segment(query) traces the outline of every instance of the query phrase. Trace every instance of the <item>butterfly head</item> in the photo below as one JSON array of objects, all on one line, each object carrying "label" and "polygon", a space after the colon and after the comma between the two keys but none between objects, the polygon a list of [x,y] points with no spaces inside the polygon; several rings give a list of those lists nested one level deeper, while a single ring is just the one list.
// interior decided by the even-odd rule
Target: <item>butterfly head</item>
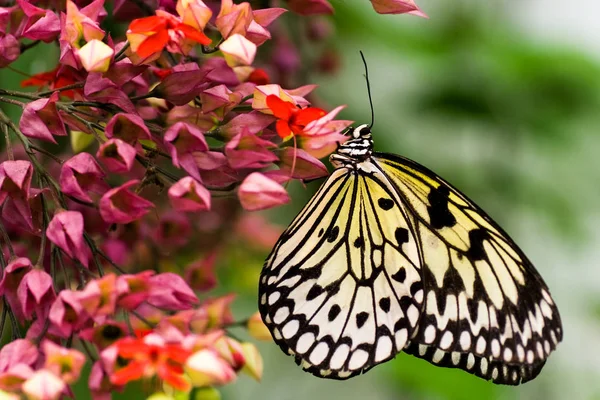
[{"label": "butterfly head", "polygon": [[351,137],[346,142],[340,145],[335,153],[331,155],[330,160],[332,164],[336,167],[344,166],[350,164],[356,164],[370,158],[373,150],[373,144],[370,125],[364,124],[354,128],[350,127],[346,134]]}]

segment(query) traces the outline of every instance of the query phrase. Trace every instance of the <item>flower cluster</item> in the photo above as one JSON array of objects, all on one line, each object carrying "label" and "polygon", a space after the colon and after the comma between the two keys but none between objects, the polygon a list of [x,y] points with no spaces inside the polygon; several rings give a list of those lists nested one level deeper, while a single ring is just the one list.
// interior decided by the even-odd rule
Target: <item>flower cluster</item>
[{"label": "flower cluster", "polygon": [[[3,297],[0,336],[9,328],[12,341],[0,349],[0,394],[4,398],[57,399],[71,394],[70,385],[78,381],[84,364],[92,365],[88,385],[94,398],[105,398],[134,380],[153,380],[149,387],[172,396],[232,382],[241,371],[259,380],[262,375],[262,361],[255,345],[232,338],[230,328],[243,327],[256,340],[271,339],[258,314],[236,322],[229,309],[234,295],[211,298],[203,295],[217,285],[215,270],[232,244],[267,250],[276,240],[280,230],[259,216],[241,212],[268,209],[290,201],[285,184],[291,180],[312,180],[328,174],[321,160],[336,149],[351,121],[335,119],[344,106],[329,110],[313,93],[315,85],[300,86],[301,68],[321,68],[322,73],[333,72],[319,60],[305,61],[289,37],[288,26],[280,21],[285,8],[256,8],[249,2],[226,0],[110,1],[111,18],[107,18],[105,0],[18,1],[12,6],[0,7],[0,67],[19,68],[19,55],[38,46],[56,46],[58,57],[48,68],[21,81],[24,92],[0,88],[0,105],[21,109],[19,121],[12,121],[0,107],[0,132],[5,142],[0,160],[0,293]],[[327,0],[289,0],[283,3],[306,28],[304,42],[323,42],[332,32],[332,26],[321,15],[334,12]],[[412,0],[370,0],[376,12],[426,16]],[[323,58],[331,57],[330,49],[320,49]]]}]

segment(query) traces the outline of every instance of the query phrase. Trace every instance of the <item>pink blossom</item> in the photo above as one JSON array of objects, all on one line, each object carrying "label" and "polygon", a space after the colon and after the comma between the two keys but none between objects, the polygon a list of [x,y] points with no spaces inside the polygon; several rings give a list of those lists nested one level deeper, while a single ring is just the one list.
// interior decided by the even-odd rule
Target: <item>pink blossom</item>
[{"label": "pink blossom", "polygon": [[102,73],[108,71],[111,60],[114,54],[114,49],[97,39],[93,39],[85,44],[78,52],[79,59],[84,69],[89,72],[98,72]]},{"label": "pink blossom", "polygon": [[328,175],[328,170],[322,162],[305,151],[301,149],[287,147],[279,154],[280,160],[279,165],[281,172],[295,179],[311,180],[323,177]]},{"label": "pink blossom", "polygon": [[86,267],[88,267],[90,252],[89,248],[86,243],[83,236],[84,230],[84,222],[83,215],[77,211],[63,211],[55,214],[53,218],[50,222],[46,231],[48,239],[65,252],[70,257],[78,260]]},{"label": "pink blossom", "polygon": [[275,118],[271,115],[266,115],[260,112],[252,111],[252,112],[240,114],[236,116],[220,128],[221,133],[226,139],[231,139],[235,136],[243,133],[248,134],[255,135],[262,131],[274,122]]},{"label": "pink blossom", "polygon": [[137,152],[133,146],[120,139],[113,138],[102,144],[97,152],[96,156],[106,167],[110,172],[117,173],[122,173],[130,171],[134,163]]},{"label": "pink blossom", "polygon": [[250,24],[246,33],[245,37],[254,43],[259,46],[272,37],[267,27],[281,15],[287,11],[283,8],[266,8],[268,9],[255,10],[252,12],[253,16],[253,20]]},{"label": "pink blossom", "polygon": [[117,340],[128,335],[128,328],[126,324],[127,323],[108,320],[101,324],[97,324],[93,327],[84,329],[79,332],[79,337],[96,345],[101,350],[105,349],[111,345]]},{"label": "pink blossom", "polygon": [[238,194],[242,207],[247,210],[252,211],[262,210],[288,203],[290,198],[285,189],[279,184],[273,180],[258,172],[253,172],[247,177],[243,181],[238,190]]},{"label": "pink blossom", "polygon": [[216,251],[212,251],[207,255],[187,265],[184,273],[185,281],[188,282],[192,289],[202,291],[207,291],[213,289],[217,284],[216,276],[214,271],[218,253]]},{"label": "pink blossom", "polygon": [[197,297],[181,276],[173,273],[161,273],[150,278],[151,288],[147,302],[156,307],[169,310],[182,310],[191,308],[193,305],[198,303]]},{"label": "pink blossom", "polygon": [[334,120],[335,116],[346,106],[339,106],[324,116],[316,120],[309,123],[304,130],[305,135],[301,139],[301,146],[311,155],[317,158],[322,158],[332,153],[340,143],[347,141],[348,137],[340,133],[351,125],[352,121],[342,120]]},{"label": "pink blossom", "polygon": [[53,93],[50,97],[33,101],[26,106],[21,117],[19,125],[21,131],[26,136],[56,143],[56,141],[53,136],[67,136],[62,117],[58,111],[56,104],[59,98],[58,93]]},{"label": "pink blossom", "polygon": [[22,310],[21,302],[17,294],[17,290],[24,276],[33,269],[31,261],[28,258],[23,257],[12,260],[6,267],[0,283],[0,295],[4,296],[18,320],[24,320],[25,317]]},{"label": "pink blossom", "polygon": [[[23,202],[28,199],[30,190],[33,171],[32,165],[29,161],[19,160],[14,161],[5,161],[0,164],[0,204],[2,204],[7,197],[20,200]],[[29,215],[28,205],[23,204],[23,207],[27,207],[27,210],[23,209],[23,212],[27,211]]]},{"label": "pink blossom", "polygon": [[17,391],[21,390],[22,384],[33,375],[34,371],[31,367],[22,363],[19,363],[9,368],[7,371],[0,372],[0,389],[8,391]]},{"label": "pink blossom", "polygon": [[185,364],[185,369],[186,373],[191,380],[191,384],[198,387],[216,385],[222,385],[235,381],[236,375],[232,367],[217,354],[214,350],[204,349],[192,354],[187,360]]},{"label": "pink blossom", "polygon": [[103,7],[104,0],[96,0],[80,10],[73,1],[67,0],[66,5],[66,13],[61,30],[61,41],[64,41],[74,48],[80,48],[81,41],[88,42],[94,39],[103,40],[105,33],[99,26],[97,21],[101,13],[104,12]]},{"label": "pink blossom", "polygon": [[247,65],[251,65],[253,62],[256,55],[257,46],[240,34],[234,34],[225,40],[219,47],[228,65],[232,67]]},{"label": "pink blossom", "polygon": [[20,9],[24,13],[25,17],[21,23],[19,28],[19,32],[22,32],[22,36],[32,40],[41,40],[47,43],[49,43],[56,39],[56,38],[60,32],[60,21],[58,17],[54,12],[34,6],[29,1],[21,0],[17,0]]},{"label": "pink blossom", "polygon": [[222,358],[229,363],[230,366],[236,371],[240,370],[244,365],[246,361],[244,356],[242,346],[237,340],[224,336],[217,340],[213,347]]},{"label": "pink blossom", "polygon": [[4,34],[0,33],[0,68],[4,68],[13,62],[19,57],[20,53],[20,44],[18,40],[13,35],[9,34]]},{"label": "pink blossom", "polygon": [[221,0],[221,8],[215,22],[218,29],[224,39],[226,39],[235,34],[245,35],[248,28],[253,19],[252,10],[248,2],[243,2],[240,4],[234,4],[232,0]]},{"label": "pink blossom", "polygon": [[17,339],[4,345],[0,351],[0,372],[5,372],[9,370],[13,367],[20,364],[32,367],[34,366],[39,358],[40,354],[39,348],[31,341],[27,339]]},{"label": "pink blossom", "polygon": [[96,160],[88,153],[84,152],[76,155],[64,163],[62,167],[59,181],[63,193],[71,196],[83,201],[92,202],[92,200],[88,193],[89,192],[100,194],[104,193],[109,187],[103,180],[105,174],[100,167]]},{"label": "pink blossom", "polygon": [[105,132],[107,137],[119,139],[127,143],[132,145],[141,139],[151,139],[151,134],[144,121],[144,120],[137,115],[124,113],[118,113],[113,116],[106,125]]},{"label": "pink blossom", "polygon": [[231,310],[231,304],[235,298],[235,293],[226,295],[211,299],[205,300],[202,304],[200,310],[206,313],[208,319],[208,323],[206,327],[208,329],[220,328],[227,324],[231,324],[234,320]]},{"label": "pink blossom", "polygon": [[212,15],[212,10],[200,0],[179,0],[177,2],[176,9],[184,24],[191,26],[200,31],[204,30]]},{"label": "pink blossom", "polygon": [[166,131],[164,137],[165,147],[170,153],[173,161],[173,165],[177,167],[182,168],[197,180],[202,181],[196,164],[193,158],[192,152],[201,151],[207,151],[209,148],[204,137],[204,133],[193,125],[186,122],[177,122]]},{"label": "pink blossom", "polygon": [[3,8],[0,8],[0,32],[4,32],[8,31],[8,26],[10,22],[11,16],[13,9],[5,7],[1,7]]},{"label": "pink blossom", "polygon": [[103,323],[106,319],[106,317],[114,314],[116,307],[118,298],[122,293],[126,292],[127,288],[123,281],[117,281],[115,274],[107,274],[101,278],[89,281],[84,290],[79,293],[78,298],[85,311],[98,323]]},{"label": "pink blossom", "polygon": [[42,343],[42,348],[46,358],[44,366],[47,370],[59,377],[67,384],[73,384],[78,380],[86,360],[84,355],[79,350],[64,348],[46,339]]},{"label": "pink blossom", "polygon": [[207,78],[209,71],[205,69],[197,69],[184,71],[174,72],[165,78],[153,91],[160,97],[176,105],[183,105],[188,103],[201,93],[210,83]]},{"label": "pink blossom", "polygon": [[284,101],[292,103],[302,108],[309,106],[311,104],[304,98],[316,88],[316,85],[307,85],[299,87],[295,89],[287,90],[282,89],[278,84],[268,84],[266,85],[262,85],[256,86],[253,93],[252,108],[265,114],[272,115],[273,113],[271,109],[267,104],[266,98],[270,95],[275,95]]},{"label": "pink blossom", "polygon": [[218,119],[222,120],[227,113],[234,107],[239,104],[244,96],[239,92],[233,92],[225,85],[218,85],[204,91],[200,94],[200,98],[202,105],[202,113],[213,113]]},{"label": "pink blossom", "polygon": [[209,191],[192,177],[184,177],[172,186],[169,189],[168,193],[171,204],[174,208],[180,211],[188,211],[190,212],[210,209],[211,203],[211,196]]},{"label": "pink blossom", "polygon": [[415,3],[414,0],[370,0],[375,11],[380,14],[398,14],[407,13],[427,18],[427,15],[423,12],[420,9]]},{"label": "pink blossom", "polygon": [[268,148],[275,147],[274,143],[268,140],[262,139],[258,136],[245,131],[232,138],[225,146],[225,153],[229,163],[234,169],[257,168],[261,168],[269,165],[279,159]]},{"label": "pink blossom", "polygon": [[245,342],[246,343],[241,343],[241,347],[243,355],[245,359],[245,363],[242,371],[246,373],[257,381],[261,381],[263,373],[263,360],[261,355],[257,347],[253,343]]},{"label": "pink blossom", "polygon": [[115,105],[125,112],[128,113],[136,113],[135,107],[125,92],[109,79],[102,77],[101,73],[90,73],[85,81],[84,90],[84,94],[87,99],[93,101]]},{"label": "pink blossom", "polygon": [[35,268],[24,275],[17,289],[17,293],[25,319],[31,319],[34,313],[36,314],[38,319],[42,320],[46,318],[50,308],[56,297],[53,285],[52,277],[45,271]]},{"label": "pink blossom", "polygon": [[148,299],[151,288],[152,287],[151,278],[155,273],[152,271],[144,271],[137,274],[128,274],[122,275],[117,278],[118,286],[124,288],[118,299],[118,305],[127,310],[135,310],[140,304]]},{"label": "pink blossom", "polygon": [[130,187],[137,185],[140,182],[136,180],[131,180],[120,186],[110,190],[102,196],[99,205],[101,217],[108,223],[113,223],[126,224],[134,221],[144,216],[155,204],[129,191]]},{"label": "pink blossom", "polygon": [[57,298],[52,305],[49,312],[50,328],[50,332],[62,338],[67,338],[83,326],[88,321],[89,317],[79,300],[79,292],[75,292],[70,290],[61,290]]},{"label": "pink blossom", "polygon": [[259,312],[255,312],[247,321],[246,327],[249,334],[255,339],[259,340],[268,341],[272,340],[272,336],[269,330],[262,320]]},{"label": "pink blossom", "polygon": [[314,15],[329,14],[333,14],[333,8],[331,4],[326,0],[290,0],[288,3],[288,7],[293,11],[301,15],[305,16]]},{"label": "pink blossom", "polygon": [[67,386],[64,381],[63,381],[53,373],[45,369],[41,369],[37,371],[23,383],[22,390],[29,400],[56,400],[60,398],[64,390],[66,390]]}]

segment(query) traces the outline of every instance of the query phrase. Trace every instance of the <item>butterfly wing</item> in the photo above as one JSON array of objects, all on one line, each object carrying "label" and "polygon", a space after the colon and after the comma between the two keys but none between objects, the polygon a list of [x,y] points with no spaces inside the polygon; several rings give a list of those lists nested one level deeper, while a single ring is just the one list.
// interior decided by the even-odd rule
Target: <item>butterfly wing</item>
[{"label": "butterfly wing", "polygon": [[345,380],[393,357],[403,349],[415,332],[423,299],[419,254],[413,232],[413,221],[400,202],[400,198],[391,185],[380,172],[367,173],[353,168],[338,168],[328,179],[282,235],[264,265],[259,284],[259,309],[264,322],[283,351],[295,357],[297,363],[316,376]]},{"label": "butterfly wing", "polygon": [[484,212],[465,196],[431,171],[408,159],[390,154],[374,153],[372,162],[392,183],[414,222],[422,264],[422,276],[425,294],[418,329],[404,351],[441,366],[461,368],[480,377],[504,384],[517,384],[533,379],[540,371],[548,356],[562,339],[562,328],[559,314],[546,285],[529,260],[504,231]]}]

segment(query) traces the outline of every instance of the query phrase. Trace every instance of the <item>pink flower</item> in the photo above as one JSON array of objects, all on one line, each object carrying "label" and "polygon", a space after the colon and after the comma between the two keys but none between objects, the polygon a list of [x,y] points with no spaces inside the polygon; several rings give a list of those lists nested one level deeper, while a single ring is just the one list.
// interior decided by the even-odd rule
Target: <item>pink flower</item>
[{"label": "pink flower", "polygon": [[155,273],[152,271],[144,271],[137,274],[130,274],[122,275],[117,278],[118,286],[124,288],[124,290],[118,298],[118,305],[127,310],[134,310],[142,303],[148,299],[151,288],[152,287],[151,278]]},{"label": "pink flower", "polygon": [[168,193],[171,204],[175,210],[192,212],[210,209],[211,203],[211,196],[209,191],[192,177],[184,177],[172,186],[169,189]]},{"label": "pink flower", "polygon": [[213,113],[221,121],[227,113],[234,107],[240,103],[243,97],[240,92],[233,92],[225,85],[219,85],[210,88],[204,91],[200,94],[200,98],[202,105],[202,112],[206,114],[209,113]]},{"label": "pink flower", "polygon": [[235,372],[230,365],[219,356],[214,350],[208,349],[204,349],[192,354],[187,360],[185,364],[185,370],[193,385],[197,387],[217,385],[223,385],[231,382],[235,380],[236,376]]},{"label": "pink flower", "polygon": [[181,276],[173,273],[161,273],[150,278],[151,288],[149,296],[147,300],[149,304],[159,308],[170,310],[182,310],[189,309],[194,305],[198,303],[197,297]]},{"label": "pink flower", "polygon": [[192,226],[188,217],[183,213],[172,210],[166,212],[161,216],[160,221],[153,235],[156,244],[162,247],[164,253],[166,254],[170,253],[173,249],[182,247],[189,243],[192,234]]},{"label": "pink flower", "polygon": [[27,339],[17,339],[4,345],[0,351],[0,372],[4,372],[7,371],[13,367],[20,364],[32,367],[35,365],[40,355],[39,348],[31,341]]},{"label": "pink flower", "polygon": [[47,43],[49,43],[56,39],[56,38],[60,32],[60,21],[57,15],[50,10],[39,8],[33,5],[29,1],[21,0],[17,0],[20,9],[21,9],[25,16],[18,31],[22,32],[22,36],[32,40],[41,40]]},{"label": "pink flower", "polygon": [[53,218],[50,222],[46,231],[48,239],[65,252],[70,257],[79,260],[86,268],[88,266],[90,251],[83,237],[84,227],[84,222],[83,215],[77,211],[63,211],[55,214]]},{"label": "pink flower", "polygon": [[84,290],[79,293],[78,298],[85,311],[98,323],[103,323],[106,319],[106,317],[114,314],[116,307],[118,297],[128,289],[121,280],[118,282],[114,274],[107,274],[101,278],[89,281]]},{"label": "pink flower", "polygon": [[96,160],[88,153],[84,152],[76,155],[64,163],[61,170],[60,179],[61,190],[66,194],[83,201],[92,202],[92,199],[87,192],[102,194],[110,187],[103,181],[105,174],[100,167]]},{"label": "pink flower", "polygon": [[103,73],[108,71],[114,53],[114,49],[101,41],[97,39],[93,39],[83,46],[78,52],[79,60],[86,71],[91,72],[98,72]]},{"label": "pink flower", "polygon": [[322,162],[305,151],[304,150],[287,147],[283,149],[280,155],[280,162],[278,164],[282,173],[296,179],[308,180],[317,179],[328,175],[328,170]]},{"label": "pink flower", "polygon": [[252,64],[256,55],[257,47],[256,45],[240,34],[234,34],[225,40],[219,47],[228,65],[232,67],[243,66],[248,66]]},{"label": "pink flower", "polygon": [[19,57],[20,53],[20,43],[13,35],[9,34],[4,34],[0,33],[0,68],[3,68],[9,65],[13,62]]},{"label": "pink flower", "polygon": [[230,366],[236,371],[240,370],[244,365],[246,361],[244,356],[242,347],[240,343],[236,340],[228,337],[224,336],[218,339],[214,345],[214,348],[221,357],[222,358],[229,363]]},{"label": "pink flower", "polygon": [[324,116],[307,124],[304,130],[304,134],[300,141],[301,147],[311,155],[317,158],[322,158],[332,153],[340,143],[347,141],[348,137],[340,133],[351,125],[352,121],[342,120],[334,120],[335,117],[345,106],[339,106]]},{"label": "pink flower", "polygon": [[189,264],[185,268],[185,281],[188,282],[192,289],[202,291],[207,291],[212,289],[216,286],[217,282],[216,276],[214,270],[218,253],[216,251],[212,251],[207,255]]},{"label": "pink flower", "polygon": [[0,205],[3,204],[7,197],[11,198],[17,211],[24,219],[32,228],[32,220],[31,209],[29,203],[31,182],[33,171],[32,165],[29,161],[19,160],[14,161],[5,161],[0,164]]},{"label": "pink flower", "polygon": [[204,137],[204,133],[193,125],[186,122],[177,122],[166,131],[164,137],[165,147],[170,153],[173,161],[173,165],[177,167],[182,168],[197,180],[202,181],[196,164],[193,157],[192,153],[198,151],[208,151],[209,148]]},{"label": "pink flower", "polygon": [[212,10],[200,0],[178,0],[176,7],[177,12],[181,18],[183,23],[192,27],[200,31],[204,30],[212,15]]},{"label": "pink flower", "polygon": [[17,294],[17,290],[24,276],[33,269],[31,261],[27,258],[21,257],[10,262],[5,269],[0,284],[0,295],[4,296],[13,311],[13,312],[18,320],[22,320],[25,318],[22,309],[21,302]]},{"label": "pink flower", "polygon": [[176,105],[184,105],[190,102],[204,90],[210,84],[208,77],[210,70],[204,69],[196,69],[194,70],[176,71],[166,77],[154,90],[158,96]]},{"label": "pink flower", "polygon": [[109,79],[104,77],[99,73],[90,73],[85,81],[85,85],[83,91],[86,99],[103,103],[115,105],[125,112],[128,113],[136,113],[136,109],[135,107],[125,92],[118,86]]},{"label": "pink flower", "polygon": [[259,340],[268,341],[272,340],[272,336],[269,330],[263,322],[259,312],[256,312],[249,318],[246,327],[249,334],[255,339]]},{"label": "pink flower", "polygon": [[134,145],[139,139],[151,139],[151,134],[143,119],[136,114],[118,113],[113,116],[106,125],[105,132],[107,137],[119,139],[129,144]]},{"label": "pink flower", "polygon": [[149,212],[150,209],[154,207],[153,203],[129,191],[130,187],[137,185],[140,182],[136,180],[131,180],[120,186],[110,190],[102,196],[99,205],[101,217],[108,223],[113,223],[126,224],[134,221],[142,217]]},{"label": "pink flower", "polygon": [[244,36],[258,46],[271,38],[269,31],[265,28],[269,25],[286,10],[281,8],[272,8],[253,11],[248,2],[243,2],[239,4],[234,4],[232,0],[222,0],[221,5],[221,9],[215,21],[217,27],[223,38],[227,39],[234,34],[238,34]]},{"label": "pink flower", "polygon": [[61,378],[60,379],[67,384],[73,384],[78,380],[86,360],[85,356],[79,350],[63,348],[46,339],[42,343],[42,348],[46,358],[44,368]]},{"label": "pink flower", "polygon": [[278,84],[269,84],[264,85],[256,86],[253,93],[252,108],[265,114],[273,115],[273,111],[267,104],[267,97],[270,95],[274,95],[278,97],[282,100],[293,104],[301,108],[305,108],[311,104],[304,98],[316,88],[316,85],[307,85],[299,87],[295,89],[287,90],[282,89]]},{"label": "pink flower", "polygon": [[329,14],[333,14],[333,8],[330,3],[326,0],[290,0],[288,3],[288,7],[293,11],[301,15],[305,16],[314,15]]},{"label": "pink flower", "polygon": [[246,342],[241,344],[242,351],[245,361],[243,372],[245,372],[257,381],[261,381],[263,372],[263,360],[257,347],[252,343]]},{"label": "pink flower", "polygon": [[262,210],[288,203],[290,198],[285,189],[279,184],[273,180],[258,172],[253,172],[247,177],[243,181],[238,190],[238,194],[242,207],[247,210],[252,211]]},{"label": "pink flower", "polygon": [[56,143],[53,135],[60,136],[65,136],[67,135],[61,115],[58,111],[55,103],[59,98],[58,93],[54,93],[48,98],[36,100],[28,103],[24,110],[20,120],[19,126],[23,134],[26,136]]},{"label": "pink flower", "polygon": [[50,308],[56,297],[53,285],[52,277],[47,273],[40,269],[35,268],[24,275],[17,289],[17,293],[25,319],[31,319],[34,313],[36,314],[38,319],[42,320],[47,317]]},{"label": "pink flower", "polygon": [[231,304],[235,298],[235,294],[229,294],[204,301],[199,311],[201,310],[206,313],[208,320],[207,326],[205,328],[209,329],[220,328],[227,324],[231,324],[234,320],[231,310]]},{"label": "pink flower", "polygon": [[97,21],[101,12],[104,12],[103,7],[104,0],[96,0],[80,10],[73,1],[67,0],[66,5],[66,13],[61,30],[60,40],[65,42],[73,48],[80,48],[82,43],[88,42],[94,39],[102,40],[105,35],[105,33],[99,26]]},{"label": "pink flower", "polygon": [[224,125],[220,127],[220,131],[223,136],[228,139],[231,139],[235,136],[243,133],[248,134],[255,135],[267,128],[276,119],[271,115],[266,115],[262,113],[254,111],[237,115]]},{"label": "pink flower", "polygon": [[56,400],[60,398],[63,393],[67,388],[67,385],[58,377],[53,373],[45,369],[41,369],[37,371],[23,383],[22,390],[29,400]]},{"label": "pink flower", "polygon": [[50,327],[49,331],[53,334],[66,339],[83,326],[88,321],[89,317],[79,300],[79,292],[75,292],[70,290],[61,290],[57,298],[52,305],[49,312]]},{"label": "pink flower", "polygon": [[420,9],[415,3],[414,0],[370,0],[375,11],[380,14],[398,14],[407,13],[427,18],[427,15],[423,12]]},{"label": "pink flower", "polygon": [[133,165],[137,153],[134,147],[120,139],[111,139],[101,145],[96,155],[103,163],[110,172],[117,173],[122,173],[130,171]]},{"label": "pink flower", "polygon": [[267,149],[275,147],[274,143],[268,140],[262,139],[259,136],[252,134],[248,131],[245,131],[233,137],[225,146],[225,154],[231,167],[235,169],[257,168],[263,168],[278,160],[277,156],[273,152]]}]

